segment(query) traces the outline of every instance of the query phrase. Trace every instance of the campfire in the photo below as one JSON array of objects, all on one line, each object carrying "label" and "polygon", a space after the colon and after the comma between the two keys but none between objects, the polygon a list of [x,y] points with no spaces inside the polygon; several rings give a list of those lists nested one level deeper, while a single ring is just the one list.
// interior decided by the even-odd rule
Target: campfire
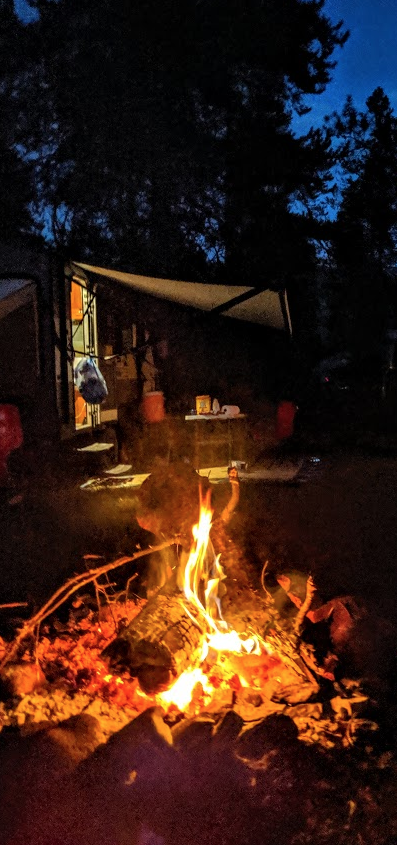
[{"label": "campfire", "polygon": [[[131,624],[121,637],[112,642],[104,652],[113,666],[138,672],[141,689],[149,695],[154,695],[168,714],[173,710],[192,713],[210,706],[214,700],[227,699],[227,695],[251,686],[259,688],[264,679],[280,670],[282,662],[274,653],[274,648],[255,631],[247,631],[240,635],[223,619],[221,597],[223,583],[226,577],[221,564],[220,555],[216,555],[210,537],[212,514],[209,493],[201,504],[199,523],[192,528],[194,541],[189,556],[177,578],[182,584],[182,592],[163,590]],[[122,676],[106,675],[108,680],[118,684],[123,683]],[[160,627],[155,628],[160,609]],[[166,616],[161,612],[167,607]]]},{"label": "campfire", "polygon": [[[5,842],[15,845],[52,845],[56,840],[68,845],[90,845],[167,843],[213,843],[215,828],[220,828],[215,840],[232,845],[259,841],[265,845],[303,845],[340,842],[358,845],[366,840],[387,845],[390,829],[383,821],[382,801],[394,806],[397,765],[392,754],[374,749],[379,725],[364,712],[369,700],[358,679],[338,681],[334,675],[338,659],[331,649],[341,643],[354,621],[353,600],[336,599],[318,607],[313,581],[309,577],[299,598],[289,577],[279,577],[280,587],[299,608],[293,620],[283,618],[266,588],[265,571],[261,578],[225,527],[239,495],[235,473],[231,500],[215,517],[208,488],[203,490],[189,545],[174,536],[106,565],[88,555],[85,570],[71,579],[7,642],[0,642],[1,679],[2,683],[0,765],[11,781],[19,776],[21,785],[5,796]],[[159,584],[145,600],[132,595],[136,567],[148,554],[159,555],[171,548],[180,550],[160,566]],[[308,616],[313,624],[332,617],[330,647],[321,661],[303,635]],[[26,749],[16,765],[11,731],[11,758],[7,746],[7,728],[18,728]],[[122,567],[131,567],[125,590],[116,592],[107,578]],[[328,759],[331,752],[353,754],[363,768],[352,774],[352,757]],[[70,606],[69,618],[61,623],[56,610],[67,601]],[[96,605],[86,600],[86,585],[94,585]],[[17,796],[26,792],[29,797],[22,815]],[[360,784],[364,769],[367,786]]]},{"label": "campfire", "polygon": [[[333,672],[318,664],[300,636],[302,626],[311,606],[314,590],[309,578],[305,596],[292,628],[283,627],[266,590],[258,591],[248,561],[242,565],[240,550],[226,536],[224,528],[238,499],[238,478],[235,469],[231,475],[232,497],[214,526],[210,489],[200,493],[199,517],[192,529],[192,542],[189,552],[180,554],[166,580],[147,600],[130,600],[128,593],[110,598],[99,579],[122,565],[175,544],[175,538],[134,555],[80,574],[64,585],[36,615],[24,625],[11,643],[3,643],[0,655],[3,686],[21,699],[12,709],[3,704],[4,724],[39,723],[50,715],[57,718],[56,702],[70,695],[68,714],[79,712],[79,708],[99,714],[98,700],[111,706],[113,719],[109,719],[109,708],[103,720],[107,736],[150,705],[160,706],[170,724],[184,718],[193,718],[203,712],[220,712],[230,707],[245,719],[253,722],[305,703],[305,713],[294,713],[303,739],[331,747],[338,742],[349,744],[352,734],[348,729],[338,685],[334,689],[333,719],[324,720],[320,732],[317,718],[322,705],[312,705],[323,678],[334,681]],[[58,635],[52,637],[46,620],[64,601],[90,582],[95,584],[98,607],[80,615],[79,610],[85,603],[78,598],[74,601],[69,621]],[[351,717],[365,699],[353,682],[343,695],[354,703],[347,707]]]}]

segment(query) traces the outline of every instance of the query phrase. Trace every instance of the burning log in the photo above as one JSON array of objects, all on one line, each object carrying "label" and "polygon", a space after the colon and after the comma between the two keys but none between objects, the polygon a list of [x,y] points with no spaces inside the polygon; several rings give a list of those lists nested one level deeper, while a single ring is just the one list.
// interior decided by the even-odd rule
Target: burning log
[{"label": "burning log", "polygon": [[[250,652],[257,645],[251,635],[260,631],[268,620],[265,603],[251,587],[248,575],[236,561],[230,567],[231,602],[233,606],[234,628],[232,633],[229,618],[224,619],[220,604],[226,593],[224,582],[228,580],[215,552],[210,537],[212,511],[209,491],[201,506],[198,524],[192,527],[192,545],[189,557],[185,552],[172,577],[156,594],[151,596],[146,606],[114,641],[106,647],[102,655],[113,672],[129,672],[133,677],[137,677],[142,690],[148,694],[156,694],[166,689],[191,665],[197,663],[206,640],[217,650]],[[238,631],[246,636],[246,645],[239,638]],[[223,514],[218,522],[224,527],[225,521]],[[220,535],[219,527],[216,533],[218,540]],[[233,638],[233,643],[229,637],[229,631]],[[230,562],[230,554],[225,556]]]},{"label": "burning log", "polygon": [[[184,560],[183,569],[180,565],[175,579],[171,578],[163,588],[150,598],[145,608],[105,650],[102,656],[110,661],[111,670],[118,672],[128,670],[133,677],[137,677],[144,692],[154,694],[166,689],[191,664],[197,662],[207,637],[215,650],[244,650],[245,646],[239,638],[236,629],[233,633],[221,615],[220,600],[224,593],[225,574],[214,551],[210,537],[212,512],[209,492],[201,507],[198,524],[193,527],[192,536],[194,540],[189,557]],[[247,652],[256,646],[255,641],[247,637]],[[245,621],[239,631],[246,632]],[[245,605],[247,598],[247,589],[243,593]],[[259,597],[254,596],[256,604]]]},{"label": "burning log", "polygon": [[186,598],[180,593],[176,593],[171,583],[150,599],[145,607],[119,636],[108,645],[102,655],[113,671],[121,673],[127,670],[133,677],[137,677],[141,688],[146,694],[151,695],[168,688],[173,682],[188,666],[199,652],[203,642],[203,630],[186,609]]}]

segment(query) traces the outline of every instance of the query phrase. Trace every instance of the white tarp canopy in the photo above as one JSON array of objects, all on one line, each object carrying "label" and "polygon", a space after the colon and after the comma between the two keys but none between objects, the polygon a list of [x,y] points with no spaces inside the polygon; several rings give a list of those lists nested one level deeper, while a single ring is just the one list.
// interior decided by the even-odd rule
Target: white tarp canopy
[{"label": "white tarp canopy", "polygon": [[186,306],[210,312],[214,310],[222,315],[274,328],[291,332],[291,324],[286,293],[260,289],[253,287],[179,281],[147,277],[99,267],[74,261],[72,266],[78,274],[79,269],[123,284],[139,292],[147,294]]}]

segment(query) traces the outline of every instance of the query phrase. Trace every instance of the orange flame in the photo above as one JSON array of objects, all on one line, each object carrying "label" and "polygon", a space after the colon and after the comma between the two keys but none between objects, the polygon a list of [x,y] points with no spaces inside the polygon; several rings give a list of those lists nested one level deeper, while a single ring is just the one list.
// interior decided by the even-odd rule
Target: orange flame
[{"label": "orange flame", "polygon": [[[195,542],[189,556],[186,566],[184,584],[184,594],[206,625],[209,632],[207,639],[208,645],[217,650],[251,653],[260,653],[260,646],[258,636],[240,638],[236,631],[230,631],[221,614],[220,602],[218,598],[218,585],[226,577],[220,563],[220,556],[215,556],[209,536],[212,522],[212,510],[210,506],[210,494],[209,492],[201,506],[198,524],[193,527],[193,535]],[[199,597],[201,592],[204,600]]]},{"label": "orange flame", "polygon": [[[210,504],[210,494],[208,493],[200,508],[199,523],[193,527],[193,545],[185,569],[183,591],[188,603],[187,612],[198,620],[207,631],[203,645],[202,661],[207,657],[210,649],[216,652],[242,655],[261,655],[269,652],[264,643],[257,635],[240,637],[235,630],[230,630],[222,616],[218,591],[219,583],[226,577],[220,563],[220,556],[215,555],[210,538],[210,532],[213,513]],[[157,697],[164,706],[175,703],[182,712],[190,703],[195,685],[200,682],[205,693],[210,693],[213,688],[207,677],[200,668],[189,668],[178,679],[170,689]],[[247,687],[247,682],[242,673],[240,679],[242,685]]]}]

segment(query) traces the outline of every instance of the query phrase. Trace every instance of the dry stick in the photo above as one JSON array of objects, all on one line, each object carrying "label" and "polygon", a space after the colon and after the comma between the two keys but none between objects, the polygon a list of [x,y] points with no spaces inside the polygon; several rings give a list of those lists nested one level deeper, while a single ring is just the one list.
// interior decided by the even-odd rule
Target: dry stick
[{"label": "dry stick", "polygon": [[127,580],[125,592],[125,600],[128,601],[129,591],[129,587],[131,582],[136,579],[137,575],[137,573],[136,573],[133,575]]},{"label": "dry stick", "polygon": [[[112,602],[108,596],[107,589],[105,585],[99,585],[96,580],[96,585],[98,588],[100,594],[101,591],[105,598],[106,603],[112,617],[113,621],[115,632],[117,628],[117,623],[112,607]],[[107,577],[107,586],[114,586],[109,583],[109,579]],[[100,613],[100,608],[99,611]]]},{"label": "dry stick", "polygon": [[267,590],[265,582],[265,577],[267,570],[269,562],[267,559],[262,569],[261,576],[261,585],[264,592],[269,602],[274,603],[273,598],[268,590]]},{"label": "dry stick", "polygon": [[[274,644],[276,648],[281,653],[283,661],[289,665],[302,676],[305,676],[313,686],[318,688],[318,684],[314,676],[310,670],[301,652],[300,634],[304,618],[310,607],[315,590],[313,581],[311,577],[308,579],[306,597],[299,611],[294,627],[294,635],[286,636],[281,630],[270,638],[270,642]],[[266,563],[264,569],[268,565]]]},{"label": "dry stick", "polygon": [[11,645],[11,647],[5,654],[0,664],[0,672],[16,654],[21,643],[34,629],[41,622],[51,613],[52,613],[74,593],[79,589],[97,578],[101,575],[153,552],[159,551],[176,543],[178,538],[174,538],[161,544],[137,552],[131,556],[122,557],[111,563],[87,572],[81,573],[71,579],[58,589],[40,610],[29,620],[24,625]]},{"label": "dry stick", "polygon": [[28,602],[12,602],[10,603],[0,604],[0,610],[3,609],[21,607],[26,607],[28,606]]},{"label": "dry stick", "polygon": [[221,520],[226,524],[228,523],[239,501],[240,493],[240,483],[237,470],[233,467],[229,472],[229,481],[231,485],[231,497],[228,503],[222,512],[221,516]]},{"label": "dry stick", "polygon": [[93,580],[95,590],[97,606],[98,608],[98,615],[100,612],[100,605],[99,590],[96,576]]},{"label": "dry stick", "polygon": [[[305,599],[300,608],[296,617],[295,621],[294,630],[296,635],[299,640],[305,617],[311,606],[316,589],[312,576],[310,575],[307,580],[306,589],[306,594]],[[300,651],[300,656],[303,666],[308,677],[311,682],[317,685],[317,682],[314,676],[310,670],[302,653]]]},{"label": "dry stick", "polygon": [[306,590],[306,594],[305,599],[300,608],[296,617],[294,626],[295,632],[299,637],[303,624],[305,617],[311,606],[312,602],[316,589],[312,576],[310,575],[307,580]]}]

